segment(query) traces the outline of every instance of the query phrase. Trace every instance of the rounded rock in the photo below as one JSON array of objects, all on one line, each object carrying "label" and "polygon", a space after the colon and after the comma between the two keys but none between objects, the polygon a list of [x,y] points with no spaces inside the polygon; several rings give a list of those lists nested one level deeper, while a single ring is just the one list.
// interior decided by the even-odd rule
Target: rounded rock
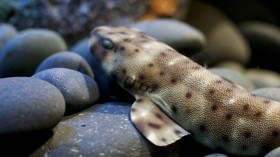
[{"label": "rounded rock", "polygon": [[69,113],[77,112],[78,111],[86,108],[92,105],[99,97],[99,90],[97,85],[94,79],[93,79],[87,75],[86,75],[74,70],[63,68],[51,68],[53,69],[48,69],[40,72],[32,76],[32,77],[41,79],[46,81],[54,85],[55,86],[60,90],[64,97],[66,104],[66,112]]},{"label": "rounded rock", "polygon": [[241,86],[242,87],[243,87],[248,90],[253,90],[254,88],[254,84],[246,77],[240,72],[239,71],[223,68],[212,68],[208,69],[208,70],[217,75],[221,77],[227,79],[225,80],[229,80]]},{"label": "rounded rock", "polygon": [[272,87],[269,87],[265,88],[260,88],[253,91],[251,93],[265,98],[280,102],[280,88]]},{"label": "rounded rock", "polygon": [[83,58],[79,55],[75,53],[64,51],[66,52],[62,52],[54,54],[45,59],[38,67],[36,70],[36,74],[37,73],[44,70],[52,68],[65,68],[75,70],[85,74],[88,75],[93,78],[94,76],[93,72],[90,66],[84,58]]},{"label": "rounded rock", "polygon": [[197,52],[202,50],[206,44],[206,41],[204,35],[198,30],[190,25],[187,24],[176,20],[168,19],[157,19],[159,20],[148,21],[144,21],[140,22],[130,25],[131,27],[139,29],[143,32],[167,44],[181,52],[184,51]]},{"label": "rounded rock", "polygon": [[215,153],[217,154],[210,154],[203,157],[229,157],[227,155],[221,154]]},{"label": "rounded rock", "polygon": [[[265,69],[269,69],[274,70],[280,72],[280,67],[277,65],[278,59],[280,56],[280,27],[276,25],[268,24],[270,23],[258,22],[244,22],[239,25],[239,27],[242,32],[249,42],[253,53],[252,54],[252,58],[249,64],[250,67],[261,67]],[[271,64],[274,63],[276,64]]]},{"label": "rounded rock", "polygon": [[65,108],[65,102],[63,97],[60,91],[56,87],[49,83],[45,81],[39,79],[26,77],[14,77],[10,78],[6,78],[0,79],[0,109],[0,135],[15,134],[28,133],[46,130],[52,129],[60,121],[64,114]]},{"label": "rounded rock", "polygon": [[53,54],[57,52],[65,51],[67,48],[65,41],[55,32],[50,30],[44,29],[29,29],[19,33],[13,38],[4,46],[0,55],[0,77],[23,76],[28,76],[32,75],[35,71],[37,67],[44,59]]},{"label": "rounded rock", "polygon": [[16,29],[13,25],[7,24],[0,24],[0,52],[1,54],[1,50],[7,42],[11,39],[17,34],[17,30]]},{"label": "rounded rock", "polygon": [[243,67],[240,63],[234,62],[228,61],[230,62],[222,62],[214,65],[213,67],[218,68],[225,68],[237,71],[242,73],[246,72],[245,71],[244,65]]},{"label": "rounded rock", "polygon": [[198,53],[191,57],[197,62],[203,65],[204,64],[211,65],[226,61],[234,61],[244,65],[250,60],[251,51],[248,42],[236,26],[221,12],[213,6],[201,1],[190,1],[190,9],[187,16],[186,21],[204,33],[207,41],[207,44],[203,50],[199,53]]},{"label": "rounded rock", "polygon": [[251,80],[255,87],[255,88],[272,87],[280,87],[280,76],[277,72],[265,69],[249,69],[245,74],[245,76]]},{"label": "rounded rock", "polygon": [[143,137],[132,124],[128,116],[131,109],[131,104],[125,103],[106,103],[102,104],[97,104],[77,114],[69,116],[60,123],[54,129],[54,135],[40,148],[30,155],[30,157],[45,156],[45,155],[52,156],[100,156],[106,156],[136,157],[167,156],[174,157],[179,156],[179,151],[181,148],[179,143],[160,148],[154,146]]},{"label": "rounded rock", "polygon": [[265,157],[279,157],[280,155],[280,147],[278,147],[274,149],[264,156]]}]

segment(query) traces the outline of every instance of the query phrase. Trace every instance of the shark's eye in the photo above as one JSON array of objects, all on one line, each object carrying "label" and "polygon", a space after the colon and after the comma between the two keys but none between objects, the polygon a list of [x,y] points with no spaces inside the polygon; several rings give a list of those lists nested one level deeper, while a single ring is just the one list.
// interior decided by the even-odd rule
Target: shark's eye
[{"label": "shark's eye", "polygon": [[103,48],[107,49],[108,50],[112,50],[114,47],[114,45],[112,41],[106,38],[105,38],[103,39],[102,40],[102,44]]}]

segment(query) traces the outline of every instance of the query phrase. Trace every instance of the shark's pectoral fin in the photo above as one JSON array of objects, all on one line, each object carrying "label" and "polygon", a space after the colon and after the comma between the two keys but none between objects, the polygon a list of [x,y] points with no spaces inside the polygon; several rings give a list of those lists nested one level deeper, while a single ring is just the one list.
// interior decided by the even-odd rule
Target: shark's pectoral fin
[{"label": "shark's pectoral fin", "polygon": [[177,124],[166,115],[163,111],[159,109],[155,103],[147,99],[142,97],[138,97],[132,106],[130,115],[132,121],[136,127],[149,141],[158,146],[165,146],[171,144],[180,139],[184,136],[189,135],[190,133],[186,131]]}]

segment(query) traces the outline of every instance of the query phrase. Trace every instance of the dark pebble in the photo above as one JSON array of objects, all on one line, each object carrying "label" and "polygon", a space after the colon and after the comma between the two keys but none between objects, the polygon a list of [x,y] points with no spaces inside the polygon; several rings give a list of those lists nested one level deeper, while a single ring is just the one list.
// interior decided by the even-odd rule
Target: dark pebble
[{"label": "dark pebble", "polygon": [[60,121],[64,114],[65,108],[65,102],[62,94],[56,87],[49,83],[45,81],[39,79],[26,77],[15,77],[9,78],[0,79],[0,117],[0,136],[8,134],[18,134],[38,132],[39,131],[52,129]]},{"label": "dark pebble", "polygon": [[81,73],[74,70],[63,68],[51,68],[53,69],[48,69],[40,72],[32,76],[32,77],[41,79],[46,81],[52,84],[58,88],[64,96],[66,104],[66,112],[69,113],[77,112],[78,111],[86,108],[92,105],[99,97],[99,90],[95,80],[87,75]]},{"label": "dark pebble", "polygon": [[44,59],[53,54],[57,52],[65,51],[67,48],[65,41],[55,32],[50,30],[44,29],[29,29],[23,31],[19,33],[13,38],[4,46],[0,55],[0,77],[24,76],[31,76],[35,71],[37,67]]},{"label": "dark pebble", "polygon": [[93,78],[94,76],[94,75],[90,66],[84,58],[83,58],[79,55],[75,53],[69,52],[65,51],[67,52],[62,52],[54,54],[45,59],[38,67],[36,70],[36,74],[37,73],[44,70],[52,68],[65,68],[75,70],[88,75]]}]

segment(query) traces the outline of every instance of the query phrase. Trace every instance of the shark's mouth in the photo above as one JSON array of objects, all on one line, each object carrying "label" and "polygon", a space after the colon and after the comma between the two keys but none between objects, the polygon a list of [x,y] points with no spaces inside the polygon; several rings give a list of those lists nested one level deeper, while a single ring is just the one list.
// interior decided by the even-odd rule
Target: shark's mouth
[{"label": "shark's mouth", "polygon": [[133,90],[137,92],[153,92],[159,87],[155,84],[149,85],[146,85],[137,80],[132,78],[128,76],[125,76],[125,79],[123,83],[123,87],[127,89],[128,90]]}]

